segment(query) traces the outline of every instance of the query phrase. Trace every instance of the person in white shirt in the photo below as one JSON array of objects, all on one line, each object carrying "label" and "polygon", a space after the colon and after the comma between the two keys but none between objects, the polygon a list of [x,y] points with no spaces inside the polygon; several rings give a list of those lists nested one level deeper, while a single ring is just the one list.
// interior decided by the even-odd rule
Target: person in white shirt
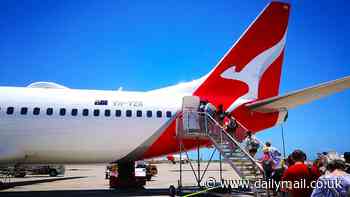
[{"label": "person in white shirt", "polygon": [[256,139],[255,135],[250,131],[248,131],[247,134],[247,136],[245,140],[246,148],[252,157],[255,157],[256,153],[260,146],[260,142]]}]

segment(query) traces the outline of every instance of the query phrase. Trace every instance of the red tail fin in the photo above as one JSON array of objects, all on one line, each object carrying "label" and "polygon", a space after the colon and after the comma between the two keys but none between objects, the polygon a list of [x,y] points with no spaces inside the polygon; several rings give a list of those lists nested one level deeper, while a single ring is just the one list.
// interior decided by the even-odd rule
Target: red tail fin
[{"label": "red tail fin", "polygon": [[222,103],[225,109],[232,110],[240,104],[237,99],[240,98],[240,101],[247,101],[274,96],[278,94],[285,43],[286,33],[290,8],[289,4],[277,2],[273,2],[268,5],[243,34],[240,38],[219,62],[215,68],[209,73],[207,77],[193,94],[207,100],[217,105]]}]

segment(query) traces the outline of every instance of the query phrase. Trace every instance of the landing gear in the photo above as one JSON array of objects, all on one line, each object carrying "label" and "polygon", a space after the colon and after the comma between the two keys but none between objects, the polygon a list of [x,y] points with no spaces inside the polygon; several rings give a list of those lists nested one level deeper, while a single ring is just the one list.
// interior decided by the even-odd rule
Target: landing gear
[{"label": "landing gear", "polygon": [[176,191],[177,193],[175,186],[174,185],[170,185],[169,190],[169,195],[172,197],[176,196]]},{"label": "landing gear", "polygon": [[133,161],[122,161],[124,162],[119,162],[115,164],[113,164],[112,169],[109,180],[110,186],[110,188],[117,188],[121,189],[126,188],[143,188],[143,187],[146,183],[146,175],[144,176],[138,176],[135,172],[135,162]]},{"label": "landing gear", "polygon": [[18,164],[14,166],[13,176],[16,178],[22,178],[26,176],[26,169],[23,167],[22,167]]},{"label": "landing gear", "polygon": [[58,173],[56,169],[50,169],[49,172],[49,176],[51,177],[55,177],[59,174]]}]

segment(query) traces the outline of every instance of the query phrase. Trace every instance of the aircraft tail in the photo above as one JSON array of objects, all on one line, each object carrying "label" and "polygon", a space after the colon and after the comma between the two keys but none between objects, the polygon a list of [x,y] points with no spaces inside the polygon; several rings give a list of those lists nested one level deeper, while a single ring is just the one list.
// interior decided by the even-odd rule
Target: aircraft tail
[{"label": "aircraft tail", "polygon": [[288,21],[290,10],[290,5],[286,3],[276,2],[272,2],[264,9],[233,46],[224,56],[210,73],[206,77],[202,84],[195,90],[193,94],[211,102],[216,105],[222,104],[227,111],[231,111],[241,104],[237,99],[241,101],[248,101],[266,98],[278,95],[285,44]]}]

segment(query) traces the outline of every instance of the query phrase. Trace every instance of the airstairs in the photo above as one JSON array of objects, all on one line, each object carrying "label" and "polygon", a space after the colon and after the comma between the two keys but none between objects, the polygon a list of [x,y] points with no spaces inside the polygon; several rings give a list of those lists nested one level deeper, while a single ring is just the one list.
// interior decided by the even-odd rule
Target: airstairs
[{"label": "airstairs", "polygon": [[[212,142],[216,149],[220,152],[224,159],[242,179],[248,180],[251,182],[263,179],[263,169],[257,162],[249,153],[241,143],[231,134],[227,133],[225,129],[211,116],[205,112],[201,112],[188,110],[189,111],[183,111],[181,115],[177,118],[177,133],[179,137],[186,138],[208,138]],[[238,129],[244,129],[247,131],[244,126],[237,121]]]},{"label": "airstairs", "polygon": [[[175,191],[179,194],[183,194],[184,191],[192,191],[194,187],[198,189],[193,190],[201,191],[205,188],[202,182],[203,178],[214,155],[215,151],[219,151],[220,155],[219,163],[220,165],[220,182],[215,182],[216,187],[211,187],[211,189],[223,189],[223,191],[228,192],[239,193],[244,192],[251,195],[258,196],[270,196],[268,191],[260,188],[256,188],[254,182],[264,179],[264,173],[260,164],[251,156],[242,142],[249,130],[236,120],[237,125],[233,133],[228,133],[218,122],[212,113],[216,111],[215,107],[209,108],[203,109],[203,103],[201,107],[200,98],[195,96],[183,96],[182,111],[177,114],[176,119],[176,136],[179,142],[180,154],[180,165],[179,172],[178,189],[171,185],[169,188],[171,195],[175,195]],[[182,183],[182,167],[181,156],[183,151],[188,156],[187,151],[183,143],[185,139],[197,140],[197,173],[190,159],[189,164],[193,172],[197,182],[197,186],[183,186]],[[227,188],[223,187],[222,162],[222,157],[225,162],[229,164],[239,177],[245,182],[245,186],[242,188]],[[201,174],[200,161],[200,141],[202,140],[211,143],[215,147],[206,166],[204,171]]]},{"label": "airstairs", "polygon": [[[263,178],[263,170],[257,162],[236,139],[232,135],[228,133],[209,115],[205,114],[207,120],[207,127],[205,131],[213,143],[217,150],[221,153],[225,160],[235,171],[242,179],[246,179],[251,181],[255,181]],[[240,128],[243,126],[237,122]]]},{"label": "airstairs", "polygon": [[[186,139],[209,140],[220,153],[220,182],[216,182],[217,186],[214,188],[223,188],[222,168],[221,159],[223,156],[224,161],[228,163],[240,178],[240,179],[245,181],[248,185],[236,188],[237,186],[228,190],[223,191],[231,193],[234,195],[239,194],[242,192],[248,195],[259,196],[270,196],[269,191],[264,189],[255,187],[256,181],[264,180],[264,172],[261,166],[249,153],[236,137],[229,133],[210,115],[204,112],[199,112],[196,110],[183,110],[177,117],[177,138],[180,139],[180,161],[181,159],[181,152],[183,151],[187,154],[186,150],[181,149],[182,145],[181,144],[182,139]],[[201,182],[212,159],[214,151],[211,156],[205,169],[201,177],[200,174],[199,149],[198,145],[197,149],[198,161],[197,159],[198,168],[198,174],[196,175],[194,168],[190,161],[191,168],[195,175],[197,182],[197,187],[199,191],[202,190],[203,183]],[[184,191],[182,184],[182,173],[181,160],[180,162],[180,176],[178,190],[180,193]],[[242,125],[238,122],[237,123],[236,131],[245,132],[249,131]],[[172,185],[170,191],[174,190]],[[195,190],[189,190],[193,192]]]}]

